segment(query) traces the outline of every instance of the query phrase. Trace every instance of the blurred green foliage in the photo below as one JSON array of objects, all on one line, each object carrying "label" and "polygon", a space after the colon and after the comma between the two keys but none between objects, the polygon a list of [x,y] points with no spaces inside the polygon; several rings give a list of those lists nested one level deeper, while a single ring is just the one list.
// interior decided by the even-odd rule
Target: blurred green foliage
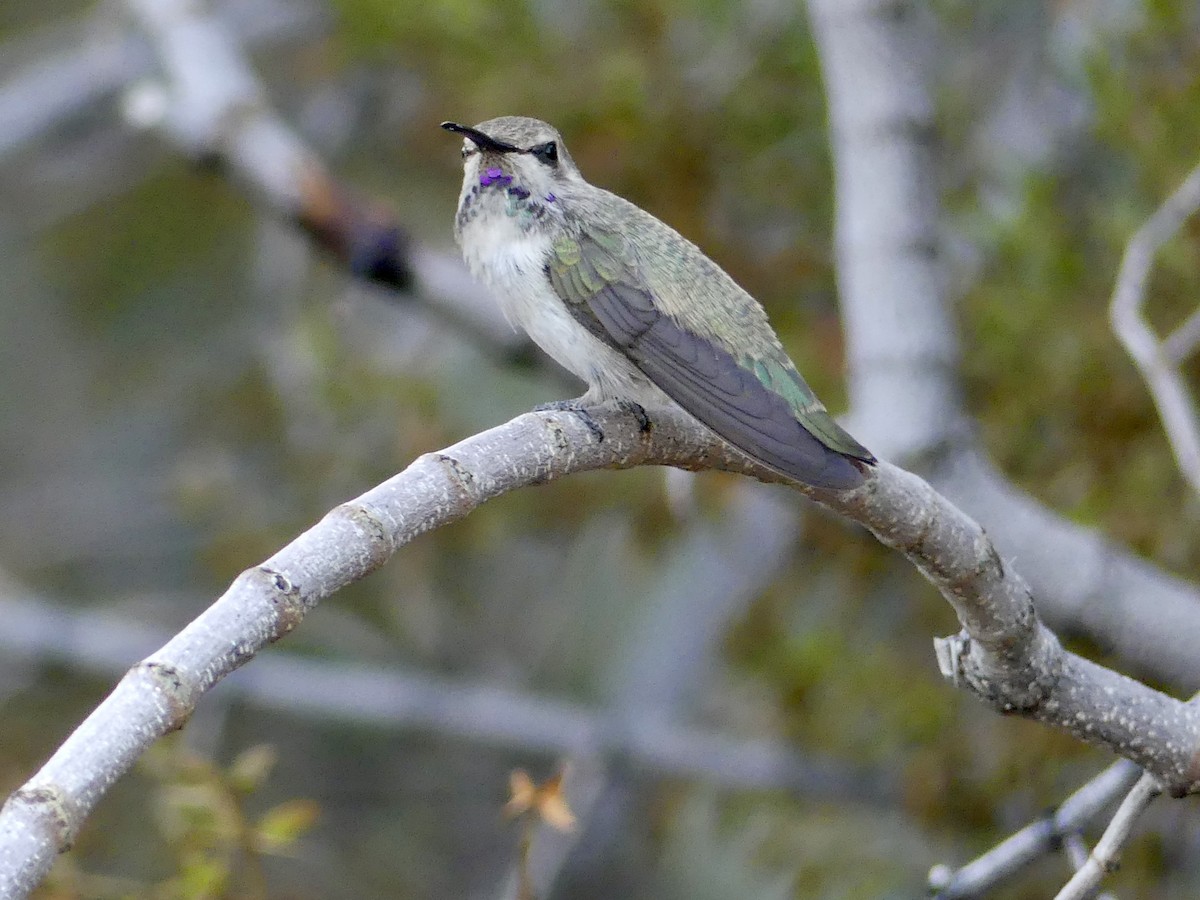
[{"label": "blurred green foliage", "polygon": [[41,900],[66,900],[70,898],[145,898],[149,900],[218,900],[222,898],[264,898],[271,896],[262,862],[267,855],[294,856],[301,852],[300,842],[319,820],[320,808],[308,799],[291,799],[262,810],[256,800],[275,766],[276,752],[266,744],[247,747],[223,769],[189,751],[177,735],[158,741],[137,765],[142,809],[149,812],[150,826],[140,849],[164,875],[157,882],[84,871],[72,855],[64,856],[48,881],[35,894]]},{"label": "blurred green foliage", "polygon": [[[1029,173],[1018,217],[981,236],[993,250],[979,282],[967,292],[962,305],[967,347],[964,372],[989,447],[1003,466],[1051,504],[1188,576],[1200,567],[1200,546],[1195,530],[1200,508],[1180,477],[1145,386],[1113,336],[1106,315],[1124,243],[1195,165],[1198,128],[1192,111],[1200,100],[1200,41],[1194,4],[1147,2],[1144,23],[1123,42],[1097,47],[1086,63],[1087,87],[1093,108],[1091,133],[1054,170]],[[1195,308],[1200,252],[1196,242],[1200,227],[1194,220],[1159,256],[1149,290],[1151,316],[1164,335]],[[975,200],[968,189],[955,199],[960,208]]]}]

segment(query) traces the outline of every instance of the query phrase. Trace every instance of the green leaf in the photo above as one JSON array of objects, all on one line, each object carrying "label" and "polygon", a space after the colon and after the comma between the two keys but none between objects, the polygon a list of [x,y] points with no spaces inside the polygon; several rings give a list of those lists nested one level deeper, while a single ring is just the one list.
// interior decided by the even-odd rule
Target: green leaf
[{"label": "green leaf", "polygon": [[267,811],[259,821],[256,830],[257,846],[265,853],[277,853],[287,849],[314,826],[320,815],[320,807],[315,801],[304,799],[294,799],[281,804]]},{"label": "green leaf", "polygon": [[250,793],[260,787],[269,777],[278,760],[278,753],[272,745],[261,744],[249,748],[238,755],[229,767],[228,776],[231,788],[242,793]]}]

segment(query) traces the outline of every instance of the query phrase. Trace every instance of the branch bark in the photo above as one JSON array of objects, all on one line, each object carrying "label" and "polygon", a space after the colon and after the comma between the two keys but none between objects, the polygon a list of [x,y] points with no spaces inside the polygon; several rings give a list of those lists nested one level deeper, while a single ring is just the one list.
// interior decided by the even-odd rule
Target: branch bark
[{"label": "branch bark", "polygon": [[[157,737],[184,724],[202,694],[268,644],[286,635],[326,596],[379,567],[402,546],[425,532],[461,519],[479,505],[503,493],[585,470],[655,464],[693,469],[718,468],[776,482],[780,478],[753,465],[685,416],[662,411],[647,435],[626,415],[599,409],[592,415],[606,436],[599,442],[576,415],[551,413],[528,414],[414,462],[407,470],[337,509],[262,564],[242,572],[224,596],[160,650],[136,665],[45,765],[0,811],[0,898],[23,896],[44,876],[56,852],[68,848],[99,797]],[[1146,768],[1175,796],[1197,789],[1200,710],[1064,651],[1036,616],[1030,592],[1022,579],[1002,561],[980,527],[915,475],[882,462],[860,488],[843,494],[796,487],[830,509],[869,528],[882,543],[905,554],[955,608],[965,631],[940,643],[939,658],[946,676],[1003,712],[1020,714],[1061,727],[1083,740],[1106,747]]]},{"label": "branch bark", "polygon": [[[223,690],[256,706],[323,722],[340,722],[390,729],[426,729],[470,741],[551,756],[582,753],[617,754],[671,778],[700,778],[727,788],[794,791],[803,795],[890,803],[897,799],[895,784],[881,772],[850,769],[827,760],[803,756],[781,741],[742,739],[681,723],[657,708],[634,711],[622,718],[609,711],[506,687],[445,678],[427,673],[271,654],[224,680]],[[2,578],[0,648],[9,660],[70,664],[74,670],[108,676],[123,671],[132,660],[168,640],[160,629],[143,626],[101,611],[78,611],[21,596]]]}]

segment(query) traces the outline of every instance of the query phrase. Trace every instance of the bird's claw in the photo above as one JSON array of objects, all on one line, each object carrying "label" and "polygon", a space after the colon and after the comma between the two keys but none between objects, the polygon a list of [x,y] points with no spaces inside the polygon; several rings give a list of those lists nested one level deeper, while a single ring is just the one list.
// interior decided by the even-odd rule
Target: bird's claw
[{"label": "bird's claw", "polygon": [[640,433],[645,434],[651,430],[652,423],[646,412],[645,408],[640,404],[634,401],[628,400],[620,400],[615,403],[618,409],[633,416],[638,424]]},{"label": "bird's claw", "polygon": [[[589,405],[581,398],[570,400],[561,400],[540,404],[533,409],[538,412],[571,412],[577,414],[599,442],[603,442],[605,437],[602,429],[589,412]],[[643,406],[635,401],[622,399],[614,402],[615,408],[634,417],[638,425],[640,433],[645,434],[651,430],[652,423]]]},{"label": "bird's claw", "polygon": [[602,443],[605,437],[604,432],[588,411],[588,407],[579,400],[562,400],[541,404],[534,407],[534,412],[572,412],[578,416],[596,438],[598,443]]}]

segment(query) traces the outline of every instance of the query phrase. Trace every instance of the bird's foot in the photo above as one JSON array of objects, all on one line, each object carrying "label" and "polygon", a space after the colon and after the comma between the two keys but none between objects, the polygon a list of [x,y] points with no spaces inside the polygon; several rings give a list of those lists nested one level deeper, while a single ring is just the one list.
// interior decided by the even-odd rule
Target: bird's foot
[{"label": "bird's foot", "polygon": [[584,398],[569,399],[540,404],[534,407],[534,412],[572,412],[578,416],[596,438],[598,443],[602,443],[605,437],[604,432],[589,412],[589,405],[584,402]]},{"label": "bird's foot", "polygon": [[[603,430],[588,411],[597,407],[586,396],[575,399],[554,401],[536,406],[533,410],[539,412],[551,411],[576,413],[599,442],[603,442],[605,436]],[[635,401],[624,399],[608,401],[614,409],[632,416],[638,424],[639,432],[646,435],[651,429],[652,423],[643,406]]]},{"label": "bird's foot", "polygon": [[643,406],[635,401],[622,399],[615,402],[616,408],[633,416],[638,424],[640,433],[645,434],[651,430],[652,423]]}]

